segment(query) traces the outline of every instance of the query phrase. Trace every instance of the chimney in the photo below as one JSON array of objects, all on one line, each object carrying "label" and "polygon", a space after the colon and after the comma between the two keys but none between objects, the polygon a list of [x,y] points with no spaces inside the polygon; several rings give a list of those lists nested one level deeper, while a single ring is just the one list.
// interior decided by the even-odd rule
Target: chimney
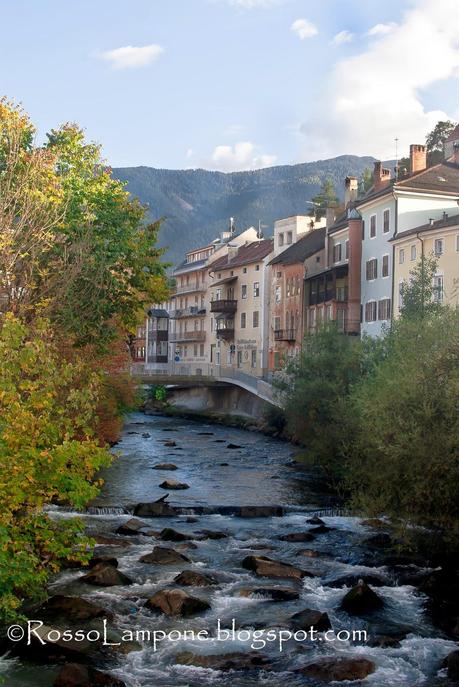
[{"label": "chimney", "polygon": [[345,206],[346,208],[357,199],[358,189],[358,179],[353,176],[347,176],[345,179]]},{"label": "chimney", "polygon": [[390,170],[383,168],[381,160],[374,163],[373,182],[375,191],[379,191],[390,183],[391,178],[391,174]]},{"label": "chimney", "polygon": [[426,169],[427,165],[426,146],[417,144],[410,144],[410,170],[411,174],[417,173]]},{"label": "chimney", "polygon": [[331,207],[327,207],[326,210],[326,225],[327,229],[335,222],[336,216],[335,208]]}]

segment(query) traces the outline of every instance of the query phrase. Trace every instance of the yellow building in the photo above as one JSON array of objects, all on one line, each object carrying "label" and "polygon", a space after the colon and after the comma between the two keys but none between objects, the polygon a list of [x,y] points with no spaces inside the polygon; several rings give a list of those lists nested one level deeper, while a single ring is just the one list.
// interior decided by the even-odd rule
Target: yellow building
[{"label": "yellow building", "polygon": [[402,305],[401,298],[401,285],[410,278],[410,272],[422,256],[434,255],[437,260],[438,266],[437,272],[434,278],[434,297],[438,302],[454,306],[459,306],[459,213],[451,216],[445,213],[443,218],[397,234],[391,241],[394,248],[394,277],[393,290],[394,316],[397,316]]}]

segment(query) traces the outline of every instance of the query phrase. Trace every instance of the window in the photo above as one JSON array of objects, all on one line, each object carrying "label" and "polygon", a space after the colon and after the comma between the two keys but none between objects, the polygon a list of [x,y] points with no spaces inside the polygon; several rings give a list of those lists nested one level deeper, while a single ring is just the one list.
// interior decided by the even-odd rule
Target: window
[{"label": "window", "polygon": [[443,275],[435,275],[433,279],[433,298],[436,303],[441,303],[443,300]]},{"label": "window", "polygon": [[241,298],[243,299],[247,299],[247,285],[241,285]]},{"label": "window", "polygon": [[349,258],[349,240],[346,240],[345,243],[345,259],[348,260]]},{"label": "window", "polygon": [[244,312],[242,313],[241,314],[241,328],[246,328],[246,313]]},{"label": "window", "polygon": [[198,353],[198,345],[196,344],[194,344],[194,348],[193,351],[194,357],[197,357]]},{"label": "window", "polygon": [[340,302],[345,302],[347,299],[347,289],[346,287],[341,285],[336,287],[336,300]]},{"label": "window", "polygon": [[259,326],[259,313],[258,311],[254,311],[253,314],[253,327],[255,328]]},{"label": "window", "polygon": [[245,267],[244,266],[242,271],[244,275],[245,274],[247,273],[247,268]]},{"label": "window", "polygon": [[333,260],[335,263],[341,261],[341,243],[335,243],[333,247]]},{"label": "window", "polygon": [[385,233],[389,232],[390,224],[390,209],[385,209],[383,215],[383,232]]},{"label": "window", "polygon": [[257,352],[256,350],[252,350],[251,353],[251,366],[252,368],[256,368],[257,366]]},{"label": "window", "polygon": [[399,252],[399,264],[403,264],[405,260],[405,251],[404,249],[400,249]]},{"label": "window", "polygon": [[411,261],[417,260],[416,259],[416,245],[411,245],[410,250],[410,257]]},{"label": "window", "polygon": [[370,238],[372,238],[376,237],[376,215],[372,215],[370,218]]},{"label": "window", "polygon": [[283,233],[280,233],[278,236],[278,246],[281,247],[284,245],[284,237]]},{"label": "window", "polygon": [[276,286],[275,289],[275,301],[276,303],[280,303],[281,302],[282,294],[281,286]]},{"label": "window", "polygon": [[253,296],[255,297],[259,297],[260,293],[260,287],[259,282],[254,282],[253,287]]},{"label": "window", "polygon": [[280,318],[281,317],[277,316],[275,317],[274,318],[274,330],[276,331],[280,330]]},{"label": "window", "polygon": [[371,301],[366,303],[365,308],[365,321],[368,322],[372,322],[376,321],[377,317],[377,305],[376,301]]},{"label": "window", "polygon": [[456,236],[456,251],[459,252],[459,234],[457,235]]},{"label": "window", "polygon": [[259,271],[260,270],[260,266],[258,263],[255,267],[255,271]]},{"label": "window", "polygon": [[374,258],[369,260],[366,263],[366,279],[369,280],[373,280],[377,278],[377,260],[378,259]]},{"label": "window", "polygon": [[435,239],[434,246],[434,251],[436,256],[439,256],[443,254],[444,250],[444,240],[442,239]]},{"label": "window", "polygon": [[290,279],[287,279],[286,286],[286,296],[289,297],[290,297],[291,293],[291,285]]},{"label": "window", "polygon": [[286,242],[288,245],[292,244],[293,237],[292,232],[293,231],[288,231],[286,237]]},{"label": "window", "polygon": [[388,256],[387,254],[383,256],[382,261],[382,277],[388,277],[389,275],[389,254]]},{"label": "window", "polygon": [[391,315],[391,300],[388,298],[379,301],[378,306],[378,320],[389,320]]},{"label": "window", "polygon": [[200,344],[200,357],[204,357],[204,344]]},{"label": "window", "polygon": [[280,271],[276,272],[276,278],[278,279],[282,277],[280,276],[282,276]]}]

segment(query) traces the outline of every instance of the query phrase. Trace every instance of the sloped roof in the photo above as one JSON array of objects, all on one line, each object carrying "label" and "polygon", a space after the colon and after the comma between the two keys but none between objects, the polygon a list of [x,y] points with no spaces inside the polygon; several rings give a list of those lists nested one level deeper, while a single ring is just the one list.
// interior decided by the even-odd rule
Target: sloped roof
[{"label": "sloped roof", "polygon": [[399,181],[396,184],[396,188],[408,189],[408,188],[420,191],[457,194],[459,197],[459,166],[451,162],[444,161],[440,163]]},{"label": "sloped roof", "polygon": [[211,268],[213,272],[219,269],[223,269],[235,267],[260,261],[272,252],[273,248],[273,240],[271,239],[262,240],[251,242],[239,247],[237,254],[232,258],[228,255],[223,256],[211,264]]},{"label": "sloped roof", "polygon": [[459,139],[459,124],[458,124],[449,135],[446,139],[445,143],[446,142],[455,141],[453,140]]},{"label": "sloped roof", "polygon": [[273,259],[269,264],[291,264],[304,262],[304,260],[325,247],[325,240],[326,230],[324,226],[310,231],[296,242],[290,246]]},{"label": "sloped roof", "polygon": [[428,231],[432,231],[443,228],[454,226],[459,226],[459,213],[451,216],[447,215],[442,218],[431,223],[430,222],[420,226],[412,228],[403,232],[398,233],[390,240],[395,241],[400,238]]}]

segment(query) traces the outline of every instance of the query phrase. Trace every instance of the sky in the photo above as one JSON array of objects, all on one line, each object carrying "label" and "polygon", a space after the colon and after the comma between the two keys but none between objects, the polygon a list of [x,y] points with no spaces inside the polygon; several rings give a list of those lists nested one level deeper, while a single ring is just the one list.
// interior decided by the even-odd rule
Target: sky
[{"label": "sky", "polygon": [[163,168],[203,168],[225,171],[243,170],[329,158],[343,154],[371,155],[383,159],[394,159],[396,137],[400,154],[406,154],[410,143],[421,143],[438,119],[459,119],[459,0],[223,0],[0,0],[0,94],[21,103],[37,126],[39,140],[52,128],[68,120],[80,123],[89,139],[101,142],[106,160],[113,166],[145,165]]}]

